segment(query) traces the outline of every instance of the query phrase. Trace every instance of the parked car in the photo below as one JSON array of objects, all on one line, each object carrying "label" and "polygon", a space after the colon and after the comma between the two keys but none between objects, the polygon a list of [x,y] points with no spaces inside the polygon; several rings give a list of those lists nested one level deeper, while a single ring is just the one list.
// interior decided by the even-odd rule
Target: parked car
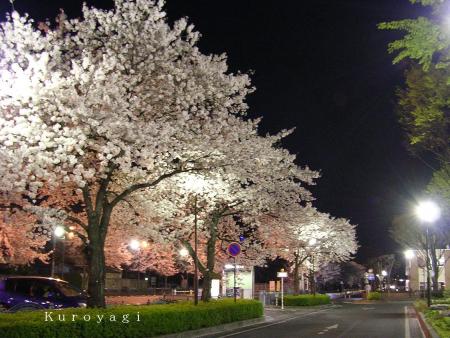
[{"label": "parked car", "polygon": [[11,276],[0,279],[0,308],[5,311],[11,312],[40,309],[57,309],[71,307],[86,307],[86,296],[83,292],[72,286],[68,282],[59,279],[43,277],[25,276]]}]

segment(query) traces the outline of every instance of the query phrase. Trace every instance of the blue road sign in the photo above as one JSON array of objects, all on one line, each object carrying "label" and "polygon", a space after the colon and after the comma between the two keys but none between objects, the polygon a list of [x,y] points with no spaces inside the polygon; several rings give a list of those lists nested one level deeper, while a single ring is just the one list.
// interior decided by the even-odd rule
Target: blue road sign
[{"label": "blue road sign", "polygon": [[227,248],[227,251],[229,255],[234,257],[238,256],[241,252],[241,248],[240,244],[236,242],[233,242],[229,244]]}]

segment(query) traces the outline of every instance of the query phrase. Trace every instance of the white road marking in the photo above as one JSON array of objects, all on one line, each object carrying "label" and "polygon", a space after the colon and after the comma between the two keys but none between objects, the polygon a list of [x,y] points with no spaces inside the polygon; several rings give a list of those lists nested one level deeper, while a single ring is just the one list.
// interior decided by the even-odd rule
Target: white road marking
[{"label": "white road marking", "polygon": [[410,338],[410,326],[409,322],[408,307],[406,306],[404,307],[405,317],[405,338]]},{"label": "white road marking", "polygon": [[290,321],[294,319],[306,317],[312,315],[326,311],[331,309],[332,308],[329,308],[317,311],[316,311],[299,316],[290,317],[284,320],[278,321],[277,322],[261,326],[233,333],[226,335],[221,336],[218,338],[221,338],[233,336],[243,333],[252,331],[257,330],[268,327],[281,324]]},{"label": "white road marking", "polygon": [[373,310],[376,308],[372,307],[362,307],[362,310]]},{"label": "white road marking", "polygon": [[340,326],[338,324],[334,324],[334,325],[326,327],[326,328],[318,333],[318,335],[320,335],[324,334],[330,330],[332,329],[336,329]]}]

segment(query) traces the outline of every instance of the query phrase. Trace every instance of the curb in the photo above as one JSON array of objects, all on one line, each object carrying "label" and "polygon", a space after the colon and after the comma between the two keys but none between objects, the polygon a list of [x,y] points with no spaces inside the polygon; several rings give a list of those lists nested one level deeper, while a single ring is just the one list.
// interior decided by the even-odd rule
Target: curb
[{"label": "curb", "polygon": [[414,306],[414,309],[417,315],[420,326],[422,330],[425,335],[425,338],[440,338],[438,334],[435,331],[430,324],[427,323],[426,319],[423,314],[424,313],[419,312]]},{"label": "curb", "polygon": [[165,335],[156,337],[161,338],[193,338],[220,333],[248,326],[259,324],[266,322],[266,319],[263,314],[263,317],[241,321],[224,324],[209,327],[201,329],[195,330],[186,331],[173,334]]}]

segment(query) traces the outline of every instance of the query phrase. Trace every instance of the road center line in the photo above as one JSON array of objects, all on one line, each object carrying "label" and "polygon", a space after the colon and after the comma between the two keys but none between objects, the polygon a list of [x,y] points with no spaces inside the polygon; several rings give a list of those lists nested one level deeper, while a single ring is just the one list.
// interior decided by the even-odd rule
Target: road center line
[{"label": "road center line", "polygon": [[410,338],[410,327],[409,320],[408,307],[406,306],[404,306],[405,318],[405,338]]},{"label": "road center line", "polygon": [[264,325],[249,329],[244,330],[226,335],[221,336],[218,338],[221,338],[233,336],[243,333],[261,329],[264,328],[281,324],[290,321],[294,319],[306,317],[315,314],[327,311],[332,309],[333,308],[329,308],[317,311],[316,311],[302,315],[286,318],[288,319],[281,320],[274,323]]}]

